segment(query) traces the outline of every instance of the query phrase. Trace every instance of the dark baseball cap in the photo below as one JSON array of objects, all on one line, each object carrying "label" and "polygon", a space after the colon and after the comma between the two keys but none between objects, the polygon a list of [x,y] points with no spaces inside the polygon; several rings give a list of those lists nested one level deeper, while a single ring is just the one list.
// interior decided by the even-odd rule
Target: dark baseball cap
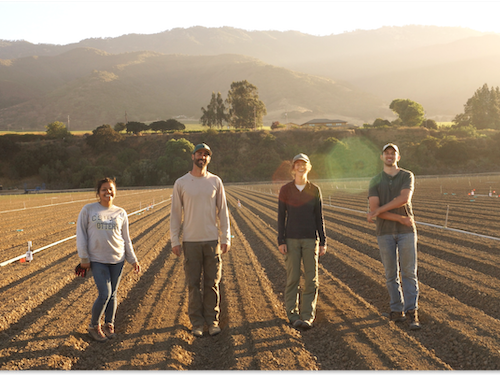
[{"label": "dark baseball cap", "polygon": [[204,150],[208,151],[208,152],[211,157],[212,153],[212,152],[210,148],[207,144],[203,143],[196,145],[194,150],[193,153],[193,154],[200,150],[204,149]]},{"label": "dark baseball cap", "polygon": [[398,146],[392,143],[387,143],[389,144],[384,145],[382,151],[383,153],[387,148],[391,147],[399,154],[400,154]]}]

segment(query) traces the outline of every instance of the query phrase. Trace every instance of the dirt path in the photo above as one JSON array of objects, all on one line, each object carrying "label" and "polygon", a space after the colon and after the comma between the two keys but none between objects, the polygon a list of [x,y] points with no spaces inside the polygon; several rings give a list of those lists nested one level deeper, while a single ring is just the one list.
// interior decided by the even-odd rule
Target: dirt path
[{"label": "dirt path", "polygon": [[[187,313],[187,297],[182,260],[171,253],[169,238],[170,204],[165,204],[156,209],[129,217],[134,246],[143,268],[141,276],[134,274],[130,265],[126,265],[119,291],[119,305],[116,324],[118,337],[105,343],[92,342],[86,331],[96,291],[92,278],[77,278],[71,272],[78,261],[73,240],[37,254],[31,264],[14,263],[0,269],[0,369],[158,370],[173,369],[198,370],[364,370],[372,369],[433,370],[445,369],[500,370],[500,314],[498,282],[500,255],[496,241],[463,235],[436,228],[419,226],[419,272],[421,292],[420,311],[423,329],[416,332],[409,330],[407,324],[394,324],[381,314],[388,311],[388,298],[373,227],[364,218],[364,214],[325,206],[325,216],[329,246],[328,252],[320,261],[320,293],[315,328],[306,332],[297,331],[288,324],[283,305],[285,277],[284,261],[276,246],[276,196],[237,187],[227,187],[233,239],[232,250],[223,256],[221,334],[214,337],[193,338]],[[50,243],[74,233],[74,227],[66,228],[60,223],[71,222],[82,206],[68,204],[67,208],[40,212],[53,218],[30,227],[37,242]],[[22,215],[19,222],[10,217],[9,228],[1,228],[12,237],[0,242],[1,258],[24,251],[26,236],[12,231],[30,218]],[[359,210],[367,209],[364,193],[346,195],[336,192],[333,204]],[[120,205],[131,212],[153,197],[137,195],[124,196]],[[481,214],[477,211],[470,222],[459,221],[464,229],[484,228],[484,232],[491,232],[487,225],[481,225]],[[433,200],[422,197],[419,209],[423,212],[433,207]]]}]

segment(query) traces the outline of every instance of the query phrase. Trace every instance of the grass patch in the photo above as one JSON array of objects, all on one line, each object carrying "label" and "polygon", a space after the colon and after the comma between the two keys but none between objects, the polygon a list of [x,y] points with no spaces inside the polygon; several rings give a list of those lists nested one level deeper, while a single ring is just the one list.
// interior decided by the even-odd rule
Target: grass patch
[{"label": "grass patch", "polygon": [[451,127],[454,123],[452,122],[437,122],[438,127],[441,128],[447,128]]}]

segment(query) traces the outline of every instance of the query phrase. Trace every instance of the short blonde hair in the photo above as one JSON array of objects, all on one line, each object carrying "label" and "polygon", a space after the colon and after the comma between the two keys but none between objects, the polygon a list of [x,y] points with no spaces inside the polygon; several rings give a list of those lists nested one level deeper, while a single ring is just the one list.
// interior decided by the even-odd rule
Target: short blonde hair
[{"label": "short blonde hair", "polygon": [[[295,165],[299,160],[297,160],[291,164],[291,169],[290,174],[291,172],[292,177],[295,177],[295,173],[294,169]],[[312,168],[312,164],[309,162],[305,162],[306,164],[306,174],[308,174]],[[301,161],[303,161],[302,159]]]}]

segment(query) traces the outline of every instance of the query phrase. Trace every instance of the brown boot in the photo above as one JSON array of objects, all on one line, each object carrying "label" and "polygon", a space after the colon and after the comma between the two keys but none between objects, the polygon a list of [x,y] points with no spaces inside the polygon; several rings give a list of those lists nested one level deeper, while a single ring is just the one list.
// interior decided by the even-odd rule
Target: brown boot
[{"label": "brown boot", "polygon": [[406,312],[407,317],[408,315],[410,328],[412,330],[417,330],[421,328],[421,325],[419,321],[417,310],[410,310]]},{"label": "brown boot", "polygon": [[395,311],[391,311],[389,315],[389,317],[391,321],[400,322],[406,321],[406,317],[404,313],[402,312]]},{"label": "brown boot", "polygon": [[114,325],[111,323],[106,323],[103,327],[103,332],[107,338],[111,339],[112,338],[116,336],[115,330],[114,329]]},{"label": "brown boot", "polygon": [[99,324],[95,326],[90,326],[88,327],[88,331],[90,335],[95,341],[102,342],[107,341],[108,338],[107,338],[102,329],[100,324]]}]

